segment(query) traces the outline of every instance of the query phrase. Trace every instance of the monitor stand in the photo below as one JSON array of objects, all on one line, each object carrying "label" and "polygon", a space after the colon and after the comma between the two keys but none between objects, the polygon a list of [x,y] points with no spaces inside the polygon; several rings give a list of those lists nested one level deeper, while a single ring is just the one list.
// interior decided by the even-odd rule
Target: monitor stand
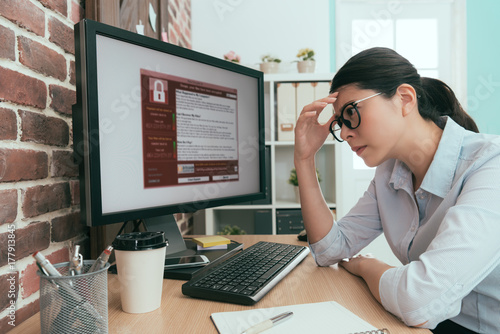
[{"label": "monitor stand", "polygon": [[147,231],[162,231],[165,233],[165,237],[168,241],[168,245],[166,249],[166,257],[172,257],[181,256],[192,255],[196,254],[196,249],[188,248],[179,229],[176,221],[173,215],[166,215],[162,216],[154,217],[151,218],[143,219],[143,223]]}]

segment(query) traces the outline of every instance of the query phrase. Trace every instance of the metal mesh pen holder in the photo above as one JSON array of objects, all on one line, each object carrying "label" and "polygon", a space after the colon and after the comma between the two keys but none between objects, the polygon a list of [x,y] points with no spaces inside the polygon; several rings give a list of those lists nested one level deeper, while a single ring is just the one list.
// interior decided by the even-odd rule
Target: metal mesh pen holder
[{"label": "metal mesh pen holder", "polygon": [[43,275],[38,271],[37,273],[40,277],[40,305],[41,333],[68,333],[72,334],[108,333],[108,322],[107,271],[109,267],[109,263],[103,268],[94,272],[86,273],[95,261],[91,260],[85,260],[82,269],[82,274],[74,276],[68,276],[69,262],[55,264],[54,267],[61,273],[60,277]]}]

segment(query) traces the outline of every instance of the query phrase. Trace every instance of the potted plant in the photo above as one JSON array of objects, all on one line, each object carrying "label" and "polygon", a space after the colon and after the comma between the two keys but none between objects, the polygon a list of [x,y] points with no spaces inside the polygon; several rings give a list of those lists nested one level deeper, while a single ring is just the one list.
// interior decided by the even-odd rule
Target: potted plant
[{"label": "potted plant", "polygon": [[241,59],[242,58],[233,51],[229,51],[229,52],[223,55],[224,59],[232,62],[239,63],[240,63]]},{"label": "potted plant", "polygon": [[261,57],[260,70],[265,73],[277,73],[279,69],[279,63],[281,63],[281,59],[273,57],[269,55],[265,55]]},{"label": "potted plant", "polygon": [[[289,180],[288,178],[288,183],[294,186],[294,190],[297,202],[300,202],[299,190],[298,185],[298,180],[296,170],[297,169],[293,168],[290,173]],[[318,177],[318,182],[321,182],[321,177],[318,169],[316,169],[317,179]]]},{"label": "potted plant", "polygon": [[219,235],[243,235],[247,233],[238,226],[236,225],[233,226],[227,225],[219,232],[216,233]]},{"label": "potted plant", "polygon": [[299,74],[300,73],[309,73],[314,72],[315,66],[315,61],[314,57],[315,53],[314,50],[308,48],[304,48],[299,50],[296,57],[300,59],[299,60],[297,64]]}]

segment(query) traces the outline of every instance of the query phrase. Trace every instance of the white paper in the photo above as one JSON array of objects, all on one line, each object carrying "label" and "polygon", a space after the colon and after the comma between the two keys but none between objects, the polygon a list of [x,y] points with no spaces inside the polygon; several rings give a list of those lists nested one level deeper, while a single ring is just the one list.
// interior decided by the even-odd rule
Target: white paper
[{"label": "white paper", "polygon": [[313,327],[315,333],[328,333],[345,334],[375,330],[376,328],[360,318],[350,311],[334,301],[286,306],[262,309],[255,309],[243,311],[213,313],[211,317],[220,334],[230,334],[241,333],[252,326],[284,312],[290,311],[294,313],[290,318],[276,325],[264,333],[268,334],[276,334],[283,333],[292,334],[296,333],[298,334],[309,333]]}]

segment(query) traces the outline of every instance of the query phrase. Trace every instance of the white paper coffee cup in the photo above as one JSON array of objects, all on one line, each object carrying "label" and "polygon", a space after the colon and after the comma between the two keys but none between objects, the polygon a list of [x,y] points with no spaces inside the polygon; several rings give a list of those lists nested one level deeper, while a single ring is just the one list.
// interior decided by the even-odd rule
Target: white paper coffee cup
[{"label": "white paper coffee cup", "polygon": [[144,313],[152,311],[160,307],[162,294],[164,267],[164,263],[166,251],[166,242],[163,232],[134,232],[117,236],[113,244],[115,251],[116,263],[118,275],[118,279],[120,283],[120,291],[122,310],[128,313]]}]

